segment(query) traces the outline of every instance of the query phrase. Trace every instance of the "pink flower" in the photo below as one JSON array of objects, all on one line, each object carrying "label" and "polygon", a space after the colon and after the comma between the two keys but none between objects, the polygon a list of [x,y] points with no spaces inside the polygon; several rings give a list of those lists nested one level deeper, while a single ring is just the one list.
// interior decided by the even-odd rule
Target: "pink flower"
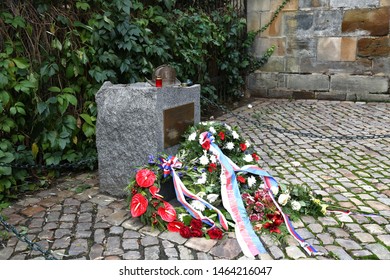
[{"label": "pink flower", "polygon": [[138,217],[145,213],[147,209],[148,203],[147,199],[141,194],[140,193],[136,193],[132,198],[130,206],[131,213],[132,217]]},{"label": "pink flower", "polygon": [[164,207],[160,207],[157,212],[159,212],[158,213],[164,221],[169,222],[173,222],[176,218],[176,212],[172,205],[165,201],[164,202]]}]

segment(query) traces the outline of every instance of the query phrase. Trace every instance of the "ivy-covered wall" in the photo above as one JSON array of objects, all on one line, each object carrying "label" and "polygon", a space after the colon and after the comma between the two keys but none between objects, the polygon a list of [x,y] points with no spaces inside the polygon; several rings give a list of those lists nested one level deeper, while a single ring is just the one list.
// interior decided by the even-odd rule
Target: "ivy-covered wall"
[{"label": "ivy-covered wall", "polygon": [[[259,55],[272,44],[276,45],[275,53],[267,64],[248,76],[248,90],[252,96],[290,98],[381,101],[390,101],[389,81],[390,71],[390,39],[389,35],[390,9],[390,0],[290,0],[278,17],[267,30],[257,37],[252,49],[253,54]],[[257,30],[263,23],[268,21],[273,12],[282,1],[270,0],[248,0],[247,5],[248,30]]]}]

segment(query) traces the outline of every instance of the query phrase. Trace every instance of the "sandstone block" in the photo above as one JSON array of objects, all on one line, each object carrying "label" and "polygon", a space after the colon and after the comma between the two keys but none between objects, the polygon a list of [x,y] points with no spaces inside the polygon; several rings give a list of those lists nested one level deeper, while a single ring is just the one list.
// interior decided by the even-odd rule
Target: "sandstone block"
[{"label": "sandstone block", "polygon": [[260,13],[249,10],[248,9],[247,18],[247,31],[256,31],[260,29],[261,28],[260,17]]},{"label": "sandstone block", "polygon": [[247,7],[248,11],[253,11],[257,12],[264,11],[269,11],[270,9],[270,2],[272,1],[268,0],[259,1],[257,0],[247,0]]},{"label": "sandstone block", "polygon": [[356,45],[357,39],[349,37],[326,37],[324,38],[319,38],[318,41],[317,54],[318,60],[329,61],[354,61],[356,58]]},{"label": "sandstone block", "polygon": [[358,55],[364,57],[389,57],[390,55],[390,38],[388,37],[379,37],[377,38],[363,38],[358,40],[357,47],[358,51]]},{"label": "sandstone block", "polygon": [[[290,0],[288,4],[286,4],[282,11],[294,11],[298,10],[299,4],[299,0]],[[271,10],[273,10],[273,11],[277,9],[281,3],[277,1],[271,1]]]},{"label": "sandstone block", "polygon": [[389,81],[387,77],[358,76],[345,75],[341,74],[339,75],[335,75],[331,76],[331,82],[330,87],[331,91],[342,91],[356,93],[387,93],[389,86]]},{"label": "sandstone block", "polygon": [[299,9],[303,9],[320,8],[329,8],[329,1],[327,0],[303,0],[299,1]]},{"label": "sandstone block", "polygon": [[343,8],[350,9],[357,8],[361,8],[378,7],[379,3],[379,0],[358,0],[360,1],[352,0],[330,0],[330,6],[332,9],[335,8]]},{"label": "sandstone block", "polygon": [[324,91],[328,91],[329,89],[329,79],[328,75],[316,74],[308,75],[290,74],[292,75],[287,75],[287,88],[292,89],[304,90],[311,91],[309,90]]},{"label": "sandstone block", "polygon": [[318,36],[329,36],[333,37],[336,36],[340,36],[341,32],[341,25],[343,17],[343,11],[341,10],[319,10],[314,12],[314,33]]},{"label": "sandstone block", "polygon": [[368,32],[372,36],[384,36],[389,34],[389,27],[390,7],[382,7],[377,9],[362,9],[350,10],[345,12],[342,24],[342,32],[353,32],[359,30],[364,30]]}]

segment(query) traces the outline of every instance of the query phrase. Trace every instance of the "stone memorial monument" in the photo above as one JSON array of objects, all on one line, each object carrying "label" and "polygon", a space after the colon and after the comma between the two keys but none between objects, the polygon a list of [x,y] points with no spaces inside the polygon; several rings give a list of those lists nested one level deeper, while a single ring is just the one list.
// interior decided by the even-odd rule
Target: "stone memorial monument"
[{"label": "stone memorial monument", "polygon": [[97,143],[100,185],[100,190],[115,196],[122,196],[126,194],[125,189],[131,177],[134,176],[136,167],[147,163],[149,155],[157,155],[162,152],[175,155],[183,133],[189,126],[199,123],[200,119],[200,85],[186,86],[174,85],[158,88],[147,83],[123,84],[112,84],[106,81],[96,95],[98,114],[96,128],[96,139]]}]

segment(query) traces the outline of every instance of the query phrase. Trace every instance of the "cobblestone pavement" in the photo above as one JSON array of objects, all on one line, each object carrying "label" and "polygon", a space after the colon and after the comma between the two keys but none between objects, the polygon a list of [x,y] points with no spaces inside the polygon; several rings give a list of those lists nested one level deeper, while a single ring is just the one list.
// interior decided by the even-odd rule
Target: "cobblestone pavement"
[{"label": "cobblestone pavement", "polygon": [[[294,223],[298,233],[324,254],[316,259],[390,259],[390,139],[342,140],[313,139],[292,134],[280,133],[275,130],[256,127],[252,124],[246,124],[228,114],[218,118],[232,125],[239,125],[244,136],[252,142],[261,156],[264,169],[268,170],[281,184],[306,185],[337,206],[379,214],[375,217],[336,215],[332,214],[316,219],[305,215]],[[226,239],[218,241],[201,238],[184,239],[176,233],[152,231],[137,220],[129,217],[126,200],[114,198],[99,192],[97,172],[89,172],[61,179],[55,186],[20,200],[1,212],[9,222],[46,249],[51,249],[57,258],[66,259],[245,259],[232,233]],[[390,133],[390,103],[362,103],[323,101],[299,101],[256,99],[251,108],[243,106],[234,111],[249,116],[257,112],[262,123],[298,132],[312,131],[318,134],[332,135],[381,134]],[[39,252],[33,251],[11,234],[7,237],[0,225],[0,259],[43,259]],[[257,257],[257,259],[310,259],[291,237],[287,239],[287,246],[281,246],[272,239],[264,236],[264,241],[269,253]]]}]

